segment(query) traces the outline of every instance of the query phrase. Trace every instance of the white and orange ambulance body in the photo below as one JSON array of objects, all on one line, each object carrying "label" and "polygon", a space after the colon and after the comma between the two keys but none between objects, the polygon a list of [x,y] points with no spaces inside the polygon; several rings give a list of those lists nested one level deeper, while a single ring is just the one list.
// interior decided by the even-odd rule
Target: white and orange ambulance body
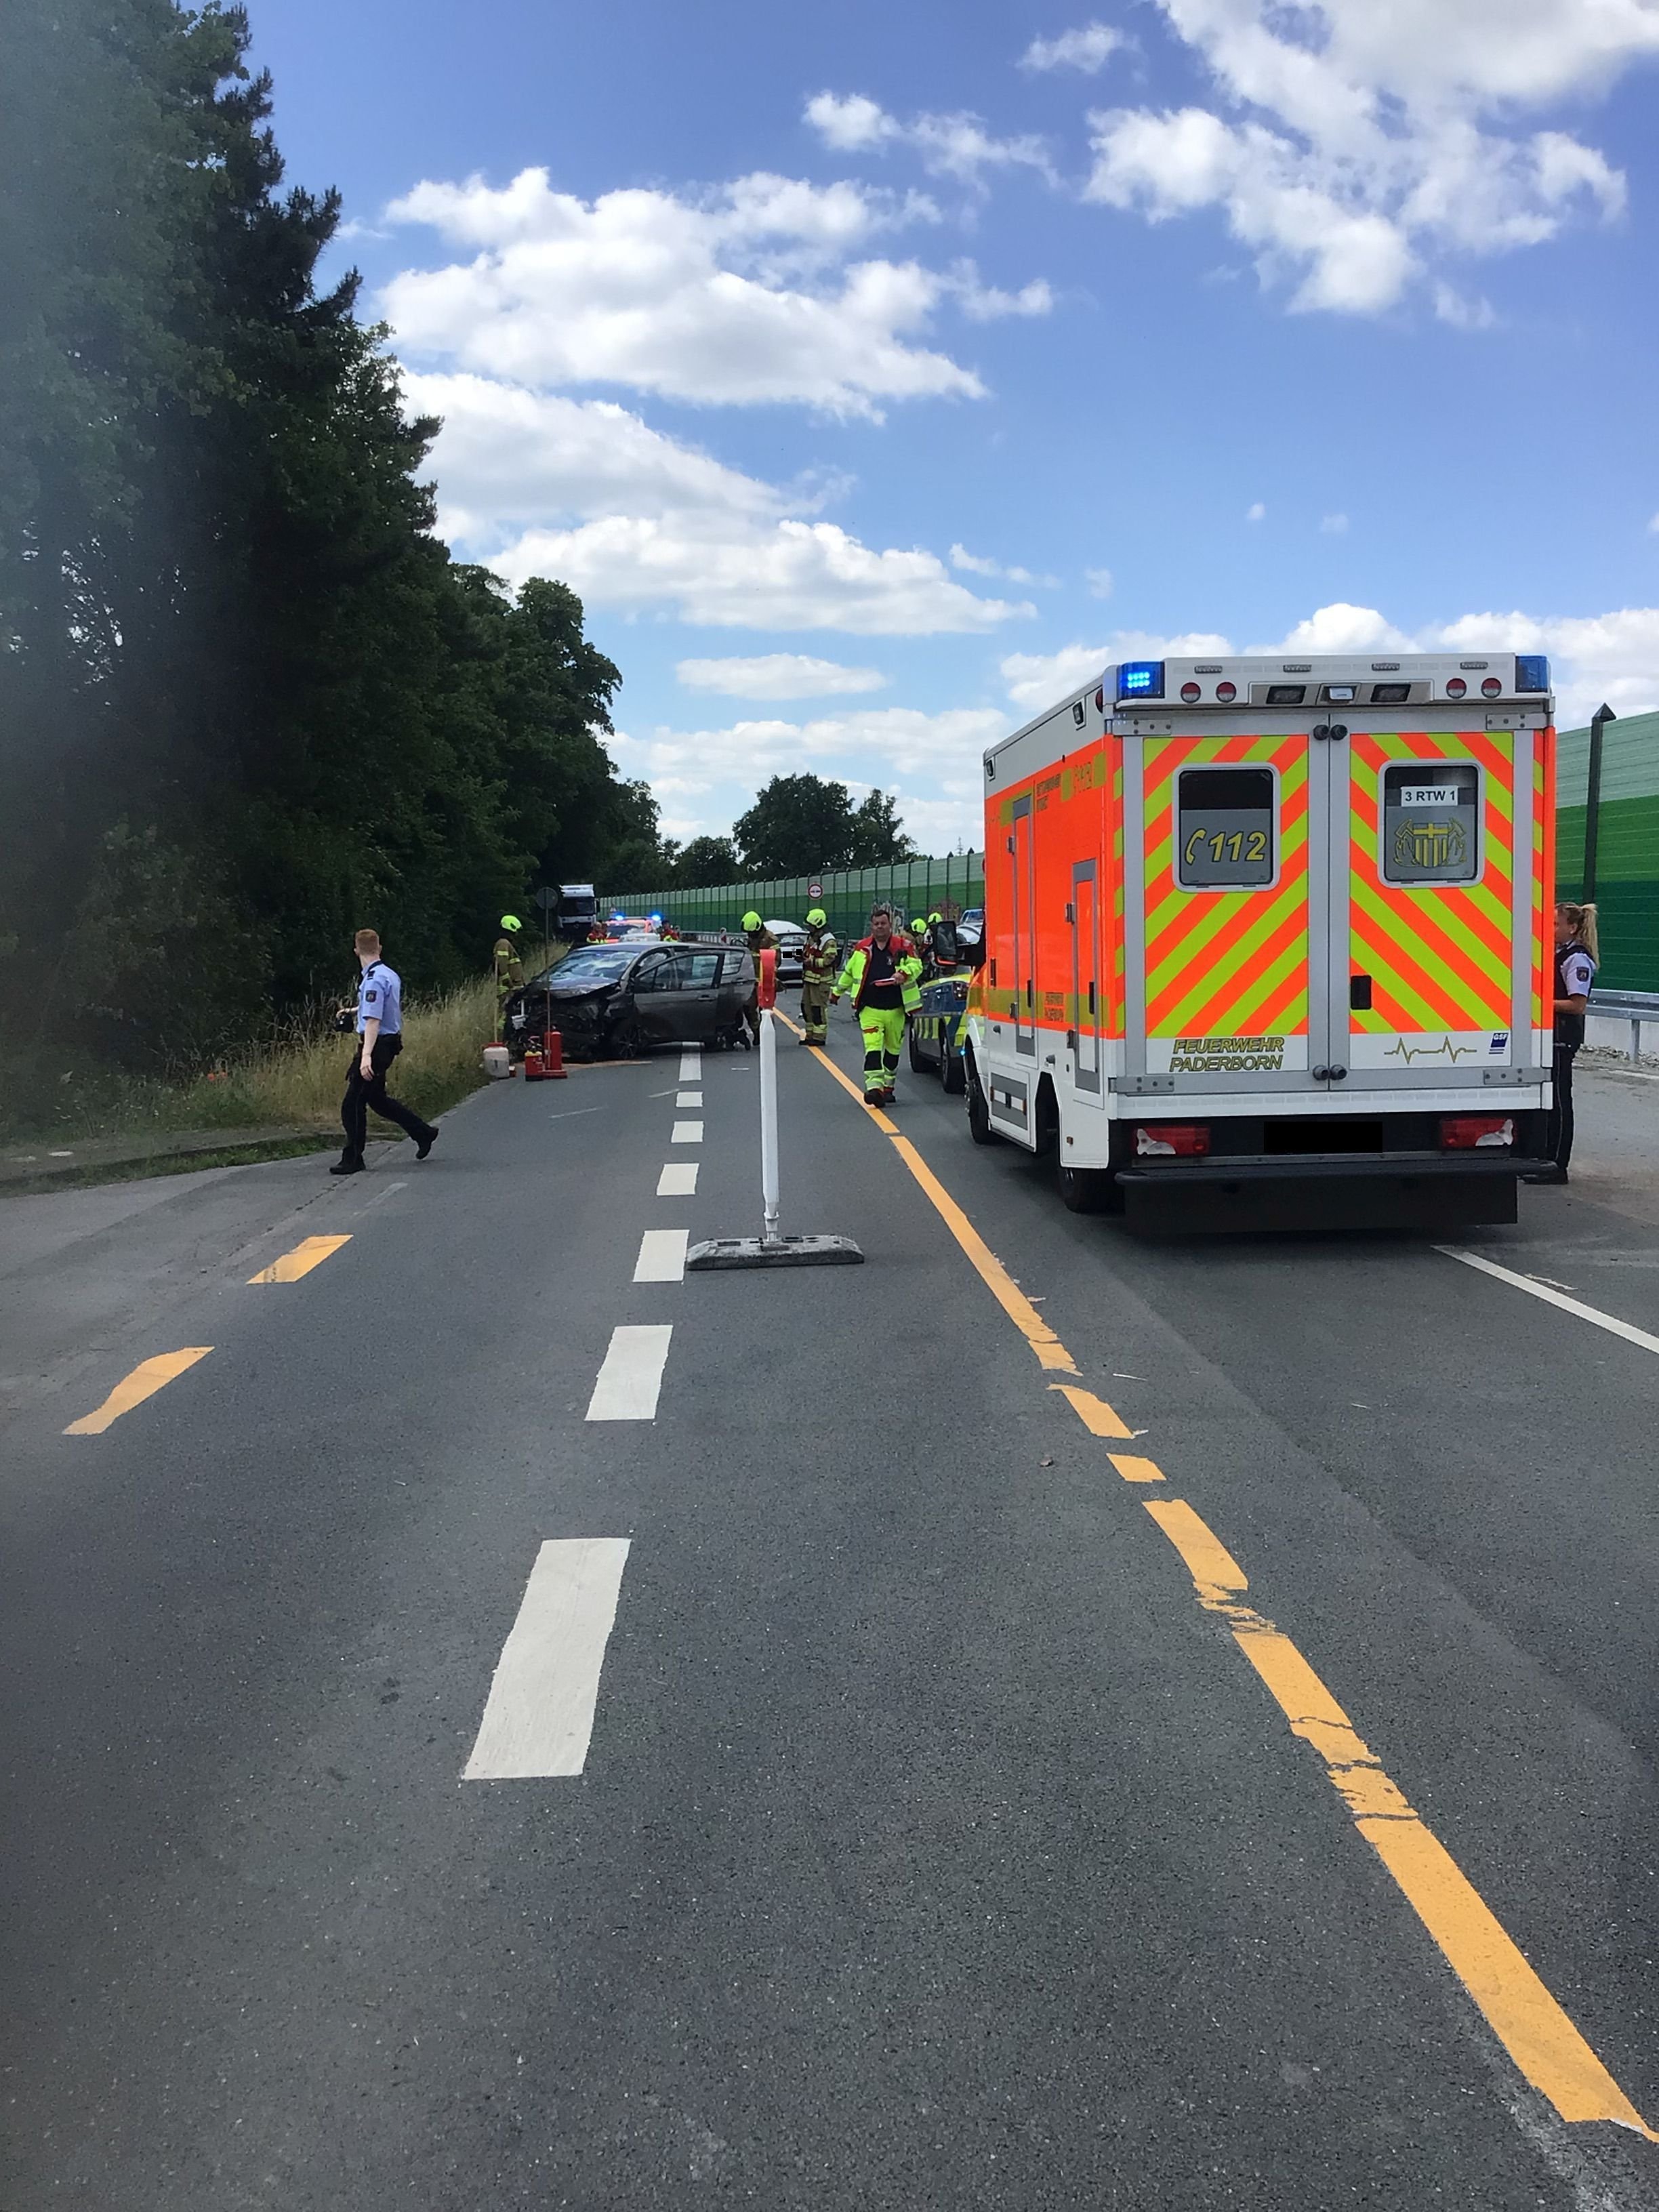
[{"label": "white and orange ambulance body", "polygon": [[1551,1065],[1554,740],[1547,662],[1540,655],[1227,657],[1121,664],[986,752],[986,935],[963,1041],[972,1133],[1054,1154],[1062,1195],[1073,1208],[1126,1203],[1132,1218],[1170,1226],[1428,1224],[1515,1219],[1516,1174],[1543,1152]]}]

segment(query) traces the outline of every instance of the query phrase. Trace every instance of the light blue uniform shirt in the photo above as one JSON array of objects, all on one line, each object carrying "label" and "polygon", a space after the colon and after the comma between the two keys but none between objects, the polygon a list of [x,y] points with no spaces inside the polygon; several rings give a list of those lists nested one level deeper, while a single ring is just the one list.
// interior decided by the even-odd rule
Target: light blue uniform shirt
[{"label": "light blue uniform shirt", "polygon": [[378,1017],[381,1036],[398,1036],[401,1031],[401,982],[398,975],[383,962],[377,960],[362,973],[359,988],[356,1018],[356,1033],[362,1035],[368,1020]]}]

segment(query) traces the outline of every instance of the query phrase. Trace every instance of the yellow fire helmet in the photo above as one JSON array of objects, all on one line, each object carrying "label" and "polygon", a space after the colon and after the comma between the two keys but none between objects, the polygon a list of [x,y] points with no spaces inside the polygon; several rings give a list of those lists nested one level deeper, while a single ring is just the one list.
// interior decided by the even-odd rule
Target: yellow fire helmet
[{"label": "yellow fire helmet", "polygon": [[744,932],[752,932],[759,930],[762,926],[762,918],[757,912],[751,910],[745,913],[742,918],[741,926]]},{"label": "yellow fire helmet", "polygon": [[824,927],[827,924],[827,913],[820,907],[814,907],[806,913],[805,921],[809,928],[817,929]]},{"label": "yellow fire helmet", "polygon": [[913,919],[912,927],[913,932],[919,936],[924,934],[928,925],[925,917],[918,915]]},{"label": "yellow fire helmet", "polygon": [[523,924],[520,917],[508,912],[501,917],[501,927],[505,932],[516,933],[522,929]]}]

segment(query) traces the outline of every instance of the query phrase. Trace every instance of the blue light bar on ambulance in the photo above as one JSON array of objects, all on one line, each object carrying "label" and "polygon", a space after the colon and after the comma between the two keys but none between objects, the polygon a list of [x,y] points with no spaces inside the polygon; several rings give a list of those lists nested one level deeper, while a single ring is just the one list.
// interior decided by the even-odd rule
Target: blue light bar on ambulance
[{"label": "blue light bar on ambulance", "polygon": [[1118,699],[1142,697],[1148,698],[1162,698],[1164,691],[1164,664],[1160,662],[1121,663],[1117,671],[1116,696]]},{"label": "blue light bar on ambulance", "polygon": [[1516,687],[1518,694],[1547,692],[1550,686],[1549,661],[1546,655],[1517,655],[1516,664]]}]

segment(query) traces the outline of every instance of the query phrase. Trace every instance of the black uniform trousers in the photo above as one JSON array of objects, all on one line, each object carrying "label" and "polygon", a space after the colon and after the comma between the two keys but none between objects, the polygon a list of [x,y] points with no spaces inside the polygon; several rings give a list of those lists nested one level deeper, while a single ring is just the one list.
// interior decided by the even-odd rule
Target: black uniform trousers
[{"label": "black uniform trousers", "polygon": [[367,1141],[367,1116],[370,1109],[419,1143],[435,1136],[436,1131],[416,1114],[386,1093],[386,1074],[402,1048],[400,1035],[378,1036],[371,1051],[372,1076],[366,1081],[361,1074],[361,1039],[357,1044],[350,1061],[340,1117],[345,1137],[342,1164],[362,1165]]},{"label": "black uniform trousers", "polygon": [[1574,1060],[1579,1048],[1577,1042],[1565,1043],[1558,1039],[1553,1045],[1553,1103],[1547,1122],[1548,1156],[1563,1170],[1569,1166],[1573,1144],[1575,1122],[1572,1085]]}]

